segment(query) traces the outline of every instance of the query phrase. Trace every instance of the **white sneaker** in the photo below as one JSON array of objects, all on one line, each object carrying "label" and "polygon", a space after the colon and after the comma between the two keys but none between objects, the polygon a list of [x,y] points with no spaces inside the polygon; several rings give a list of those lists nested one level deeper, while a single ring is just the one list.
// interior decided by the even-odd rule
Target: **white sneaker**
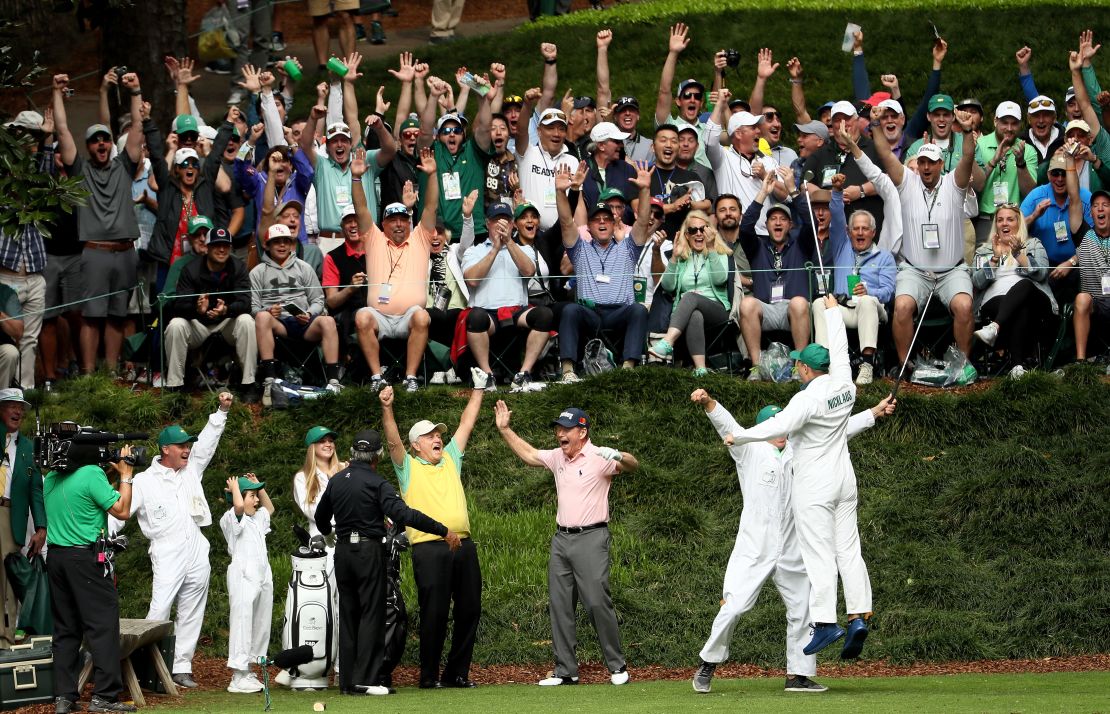
[{"label": "white sneaker", "polygon": [[462,380],[457,376],[453,367],[446,372],[445,379],[447,384],[460,384]]},{"label": "white sneaker", "polygon": [[245,91],[240,89],[235,89],[230,92],[227,102],[227,106],[240,105],[247,99],[247,95]]},{"label": "white sneaker", "polygon": [[561,677],[552,675],[537,682],[538,686],[549,686],[572,685],[577,685],[579,681],[579,677]]},{"label": "white sneaker", "polygon": [[860,364],[859,371],[854,384],[861,385],[867,385],[873,383],[873,365],[865,362]]},{"label": "white sneaker", "polygon": [[1026,371],[1023,365],[1019,364],[1015,365],[1009,373],[1009,377],[1013,379],[1019,379],[1025,375]]},{"label": "white sneaker", "polygon": [[446,372],[441,371],[437,371],[433,373],[433,374],[429,382],[431,384],[446,384]]},{"label": "white sneaker", "polygon": [[274,676],[273,681],[276,684],[283,687],[289,687],[291,684],[292,678],[288,670],[282,669]]},{"label": "white sneaker", "polygon": [[262,691],[263,687],[252,675],[246,673],[234,672],[231,682],[226,690],[231,693],[256,693]]},{"label": "white sneaker", "polygon": [[562,384],[574,384],[579,383],[582,381],[580,377],[572,371],[563,373],[559,383]]},{"label": "white sneaker", "polygon": [[326,386],[326,390],[334,394],[338,394],[342,392],[344,388],[337,379],[331,379]]},{"label": "white sneaker", "polygon": [[382,686],[367,686],[365,692],[365,694],[372,696],[384,696],[390,694],[390,689],[386,687]]},{"label": "white sneaker", "polygon": [[994,322],[990,322],[985,326],[974,333],[977,338],[989,346],[993,347],[995,344],[998,336],[999,330],[998,324]]},{"label": "white sneaker", "polygon": [[626,667],[622,667],[620,671],[611,673],[610,680],[612,684],[617,686],[625,684],[629,681],[629,674]]},{"label": "white sneaker", "polygon": [[757,364],[753,364],[746,380],[752,382],[757,382],[762,381],[762,374],[760,366]]}]

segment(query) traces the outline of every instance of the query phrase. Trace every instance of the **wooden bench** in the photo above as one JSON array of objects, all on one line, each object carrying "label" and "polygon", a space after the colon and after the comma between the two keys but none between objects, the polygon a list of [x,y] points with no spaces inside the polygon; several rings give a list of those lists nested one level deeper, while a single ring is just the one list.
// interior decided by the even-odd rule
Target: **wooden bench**
[{"label": "wooden bench", "polygon": [[[173,632],[173,622],[141,619],[120,619],[120,652],[123,681],[136,705],[143,708],[146,704],[131,658],[136,655],[150,657],[161,684],[168,696],[176,696],[178,692],[158,646],[159,642]],[[93,664],[91,660],[84,665],[78,680],[77,692],[81,692],[92,675]]]}]

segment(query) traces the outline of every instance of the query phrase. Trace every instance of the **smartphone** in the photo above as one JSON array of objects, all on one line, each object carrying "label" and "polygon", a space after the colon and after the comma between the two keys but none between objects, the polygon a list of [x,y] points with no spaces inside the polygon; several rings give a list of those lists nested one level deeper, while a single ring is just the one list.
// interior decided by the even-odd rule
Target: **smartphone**
[{"label": "smartphone", "polygon": [[283,306],[283,310],[289,314],[296,317],[305,314],[304,311],[294,304],[287,304]]}]

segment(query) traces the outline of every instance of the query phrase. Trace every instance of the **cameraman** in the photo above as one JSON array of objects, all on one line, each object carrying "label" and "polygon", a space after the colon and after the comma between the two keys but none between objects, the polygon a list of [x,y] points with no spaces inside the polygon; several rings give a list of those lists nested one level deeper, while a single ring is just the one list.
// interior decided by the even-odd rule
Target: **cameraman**
[{"label": "cameraman", "polygon": [[136,707],[117,701],[122,688],[119,639],[119,612],[118,595],[110,567],[99,560],[107,523],[107,514],[124,521],[130,514],[132,491],[132,466],[124,459],[132,453],[129,445],[120,451],[121,460],[113,466],[120,476],[119,492],[112,488],[103,469],[96,465],[86,465],[69,472],[49,471],[44,480],[44,500],[49,527],[48,540],[50,554],[47,565],[51,591],[51,607],[54,620],[53,644],[55,712],[65,714],[73,710],[78,697],[77,682],[82,665],[80,650],[83,638],[87,643],[94,665],[94,693],[88,706],[89,712],[135,712]]}]

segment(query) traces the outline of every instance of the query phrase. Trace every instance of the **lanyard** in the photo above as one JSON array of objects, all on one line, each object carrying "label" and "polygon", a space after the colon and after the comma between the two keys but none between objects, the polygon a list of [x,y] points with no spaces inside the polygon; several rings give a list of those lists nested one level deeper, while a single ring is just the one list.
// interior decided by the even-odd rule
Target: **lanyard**
[{"label": "lanyard", "polygon": [[776,251],[772,246],[768,245],[768,250],[772,253],[773,268],[776,274],[776,281],[780,279],[783,268],[783,259],[781,251]]},{"label": "lanyard", "polygon": [[391,283],[392,276],[402,259],[404,254],[404,250],[402,246],[398,246],[399,250],[395,262],[393,259],[393,245],[391,240],[387,238],[386,243],[387,251],[389,255],[387,259],[390,263],[390,270],[387,278],[386,283]]},{"label": "lanyard", "polygon": [[938,184],[934,189],[932,193],[932,201],[929,203],[929,192],[925,189],[923,189],[923,199],[927,204],[927,219],[929,223],[932,223],[931,215],[939,196],[940,185],[938,180]]},{"label": "lanyard", "polygon": [[678,166],[672,168],[666,179],[663,179],[661,171],[657,168],[654,173],[655,177],[659,179],[660,185],[660,194],[665,194],[669,197],[669,192],[667,189],[667,184],[671,182],[671,178],[677,167]]},{"label": "lanyard", "polygon": [[611,240],[605,251],[605,258],[601,258],[601,252],[597,250],[596,241],[590,241],[589,243],[599,262],[601,267],[601,274],[606,275],[606,262],[613,247],[613,243]]},{"label": "lanyard", "polygon": [[700,267],[697,263],[697,258],[701,256],[695,252],[691,257],[691,263],[693,266],[694,286],[695,290],[697,288],[700,274],[704,269],[708,261],[708,257],[702,257]]}]

